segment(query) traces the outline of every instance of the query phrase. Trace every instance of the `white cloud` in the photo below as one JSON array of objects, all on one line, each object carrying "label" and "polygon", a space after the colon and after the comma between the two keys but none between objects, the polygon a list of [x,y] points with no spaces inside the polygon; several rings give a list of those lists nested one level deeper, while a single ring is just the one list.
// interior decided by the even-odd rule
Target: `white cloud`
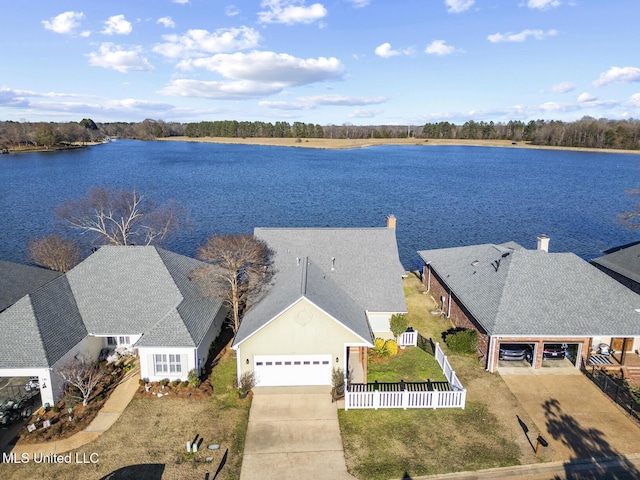
[{"label": "white cloud", "polygon": [[82,31],[80,34],[81,37],[87,38],[91,35],[91,31],[87,30],[86,31]]},{"label": "white cloud", "polygon": [[171,17],[169,16],[165,16],[167,17],[162,17],[158,19],[156,23],[161,25],[167,28],[175,28],[175,23]]},{"label": "white cloud", "polygon": [[263,107],[279,110],[305,110],[314,109],[317,107],[311,103],[297,102],[273,101],[261,101],[257,103]]},{"label": "white cloud", "polygon": [[426,48],[424,53],[437,55],[442,56],[451,54],[456,51],[455,47],[447,45],[444,40],[435,40],[430,44]]},{"label": "white cloud", "polygon": [[322,96],[315,96],[299,97],[294,102],[278,101],[261,101],[258,105],[273,109],[284,110],[309,110],[317,108],[319,106],[355,106],[376,104],[380,104],[387,101],[387,97],[351,97],[340,95],[326,95]]},{"label": "white cloud", "polygon": [[636,93],[631,96],[628,102],[629,105],[640,108],[640,93]]},{"label": "white cloud", "polygon": [[21,92],[7,88],[2,87],[0,90],[0,105],[3,106],[17,108],[27,108],[30,104],[28,100],[24,96]]},{"label": "white cloud", "polygon": [[534,9],[544,10],[557,7],[561,5],[561,2],[558,0],[528,0],[527,7]]},{"label": "white cloud", "polygon": [[104,23],[105,26],[101,33],[108,35],[116,34],[121,35],[125,35],[129,34],[132,30],[132,24],[126,20],[123,14],[109,17]]},{"label": "white cloud", "polygon": [[518,33],[511,33],[511,32],[503,34],[499,33],[494,34],[487,37],[489,41],[493,43],[510,42],[524,42],[527,38],[531,37],[537,40],[542,40],[548,37],[557,35],[557,30],[552,29],[547,31],[526,29]]},{"label": "white cloud", "polygon": [[349,118],[372,118],[379,114],[383,112],[382,110],[372,110],[360,109],[356,109],[356,110],[349,114],[348,115]]},{"label": "white cloud", "polygon": [[586,92],[584,92],[578,96],[577,101],[582,103],[583,102],[591,102],[597,100],[597,97],[594,96]]},{"label": "white cloud", "polygon": [[181,61],[178,66],[185,69],[190,69],[194,67],[203,68],[218,73],[226,78],[239,79],[285,86],[299,86],[339,78],[343,75],[344,67],[338,59],[321,57],[317,58],[302,59],[286,54],[279,54],[267,51],[254,51],[246,54],[239,52],[232,54],[218,54],[211,57]]},{"label": "white cloud", "polygon": [[225,14],[230,17],[232,17],[240,14],[240,11],[235,5],[231,4],[225,8]]},{"label": "white cloud", "polygon": [[187,4],[191,1],[189,0],[173,0],[173,3],[182,4]]},{"label": "white cloud", "polygon": [[123,50],[122,48],[111,43],[102,43],[99,48],[99,52],[93,52],[88,55],[90,65],[106,68],[111,68],[119,72],[124,73],[131,71],[153,71],[154,67],[150,64],[146,58],[142,56],[140,47],[135,47],[130,50]]},{"label": "white cloud", "polygon": [[306,7],[303,0],[263,0],[260,6],[269,10],[258,12],[259,23],[279,23],[287,25],[291,25],[299,23],[308,24],[312,23],[325,17],[328,13],[325,7],[321,3],[316,3]]},{"label": "white cloud", "polygon": [[323,96],[317,96],[301,97],[297,100],[315,105],[349,106],[380,104],[386,102],[388,98],[379,96],[377,97],[352,97],[340,95],[325,95]]},{"label": "white cloud", "polygon": [[279,85],[271,84],[266,84],[250,81],[219,82],[217,81],[201,81],[189,79],[177,79],[172,81],[157,93],[166,95],[188,97],[219,99],[241,99],[261,97],[267,96],[281,91],[283,87]]},{"label": "white cloud", "polygon": [[572,91],[575,89],[574,85],[570,82],[563,82],[556,84],[551,87],[551,92],[556,93],[567,93]]},{"label": "white cloud", "polygon": [[390,43],[387,42],[382,44],[375,48],[374,53],[379,56],[383,58],[387,58],[400,55],[410,55],[414,52],[412,48],[408,48],[401,50],[393,50]]},{"label": "white cloud", "polygon": [[51,18],[50,20],[45,20],[41,22],[44,26],[45,29],[61,34],[70,34],[79,26],[81,21],[84,17],[84,13],[80,12],[68,11]]},{"label": "white cloud", "polygon": [[445,0],[445,4],[449,13],[460,13],[465,11],[472,7],[476,0]]},{"label": "white cloud", "polygon": [[368,6],[371,2],[371,0],[347,0],[348,2],[352,4],[354,8],[362,8]]},{"label": "white cloud", "polygon": [[640,81],[640,69],[635,67],[612,67],[606,72],[602,73],[597,81],[593,82],[593,86],[602,86],[613,83],[632,83]]},{"label": "white cloud", "polygon": [[241,26],[243,27],[219,29],[212,33],[206,30],[197,29],[189,30],[184,35],[165,35],[161,38],[167,42],[153,47],[153,51],[160,54],[171,58],[201,56],[205,54],[218,53],[222,53],[253,48],[259,44],[261,38],[259,33],[252,28]]}]

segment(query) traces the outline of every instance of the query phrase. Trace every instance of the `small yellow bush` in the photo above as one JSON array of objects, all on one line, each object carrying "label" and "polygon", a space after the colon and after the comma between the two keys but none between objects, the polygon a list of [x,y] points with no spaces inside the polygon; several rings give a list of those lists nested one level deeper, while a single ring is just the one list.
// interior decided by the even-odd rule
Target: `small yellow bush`
[{"label": "small yellow bush", "polygon": [[397,355],[398,351],[398,346],[397,342],[391,339],[385,342],[384,347],[386,351],[387,351],[389,356],[393,356]]}]

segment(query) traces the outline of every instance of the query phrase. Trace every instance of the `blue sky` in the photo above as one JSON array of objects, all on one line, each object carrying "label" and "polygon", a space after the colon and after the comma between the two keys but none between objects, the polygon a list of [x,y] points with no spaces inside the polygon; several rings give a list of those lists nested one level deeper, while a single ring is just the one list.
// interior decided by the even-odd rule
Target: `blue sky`
[{"label": "blue sky", "polygon": [[0,66],[0,120],[49,121],[77,121],[87,116],[96,121],[140,121],[147,118],[184,122],[207,120],[294,121],[323,124],[421,124],[446,120],[460,124],[468,120],[501,122],[536,119],[573,121],[588,116],[613,119],[640,118],[640,2],[636,0],[259,0],[114,0],[106,2],[61,0],[1,1],[2,15]]}]

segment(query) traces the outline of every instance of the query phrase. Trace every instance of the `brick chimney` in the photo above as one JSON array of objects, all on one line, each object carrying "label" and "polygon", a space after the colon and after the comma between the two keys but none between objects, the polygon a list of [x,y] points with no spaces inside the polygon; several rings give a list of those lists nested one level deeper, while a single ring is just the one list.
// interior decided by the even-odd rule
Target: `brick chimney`
[{"label": "brick chimney", "polygon": [[537,250],[539,250],[547,252],[549,251],[549,242],[550,238],[543,234],[537,237]]},{"label": "brick chimney", "polygon": [[391,214],[387,216],[387,222],[386,224],[387,228],[391,228],[395,229],[396,227],[396,217],[392,214]]}]

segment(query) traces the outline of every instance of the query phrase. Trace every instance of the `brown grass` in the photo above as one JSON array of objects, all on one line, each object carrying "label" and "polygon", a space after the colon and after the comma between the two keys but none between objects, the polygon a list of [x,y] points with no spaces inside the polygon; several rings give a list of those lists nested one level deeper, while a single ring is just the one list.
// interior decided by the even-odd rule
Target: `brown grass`
[{"label": "brown grass", "polygon": [[[226,463],[217,479],[239,479],[251,398],[242,401],[238,399],[234,389],[208,398],[175,398],[171,396],[159,398],[134,398],[123,414],[112,427],[94,441],[79,449],[71,452],[73,460],[72,464],[36,464],[31,461],[25,464],[0,464],[0,476],[3,480],[44,478],[48,480],[77,479],[99,479],[119,470],[119,479],[169,479],[204,478],[206,471],[211,472],[211,479],[228,448],[228,455]],[[88,458],[91,453],[98,454],[99,460],[97,464],[75,464],[75,453]],[[188,454],[186,450],[186,442],[197,436],[202,442],[199,452]],[[220,444],[220,450],[207,450],[209,444]],[[213,462],[205,462],[208,456],[213,457]],[[226,362],[236,362],[231,358],[226,358]]]},{"label": "brown grass", "polygon": [[527,142],[518,142],[514,143],[510,140],[479,140],[445,139],[399,138],[349,139],[305,138],[300,139],[294,138],[255,138],[249,137],[245,138],[225,137],[203,137],[197,138],[182,136],[160,138],[156,140],[167,141],[180,141],[202,143],[237,144],[242,145],[281,146],[303,148],[336,149],[344,149],[361,148],[373,146],[394,145],[432,146],[437,145],[464,146],[474,146],[563,150],[637,154],[639,151],[611,149],[598,149],[571,147],[557,147],[537,145],[533,145]]}]

